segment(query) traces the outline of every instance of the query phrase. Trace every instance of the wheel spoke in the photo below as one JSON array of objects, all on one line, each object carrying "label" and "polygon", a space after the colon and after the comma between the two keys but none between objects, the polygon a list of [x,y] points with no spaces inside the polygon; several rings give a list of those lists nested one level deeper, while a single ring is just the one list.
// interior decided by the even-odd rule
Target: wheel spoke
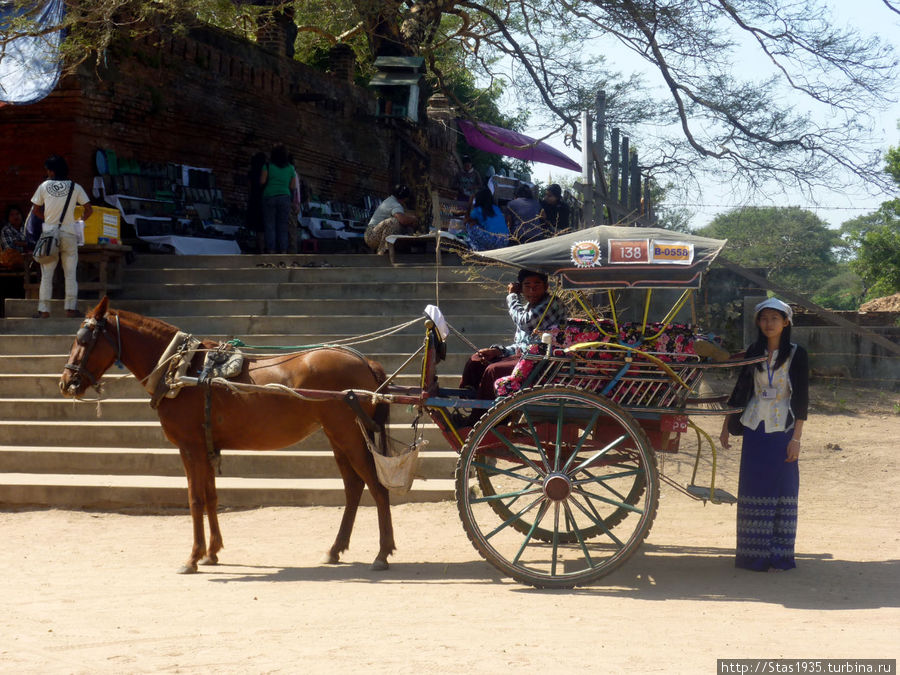
[{"label": "wheel spoke", "polygon": [[573,491],[586,497],[587,498],[593,498],[617,507],[626,509],[634,512],[640,514],[644,513],[643,509],[636,507],[625,502],[617,501],[586,491],[580,486],[573,486]]},{"label": "wheel spoke", "polygon": [[[582,473],[589,477],[590,481],[587,482],[595,482],[602,487],[624,501],[627,497],[608,484],[599,477],[592,474],[588,470],[583,470]],[[575,483],[580,483],[576,480]]]},{"label": "wheel spoke", "polygon": [[[587,507],[589,507],[593,515],[592,522],[599,523],[601,522],[606,523],[603,517],[596,508],[592,501],[582,496]],[[572,502],[577,502],[576,496],[581,496],[574,493],[569,497],[574,501]]]},{"label": "wheel spoke", "polygon": [[629,476],[634,476],[643,474],[643,469],[635,469],[612,474],[607,474],[600,476],[591,476],[588,478],[573,480],[572,485],[581,485],[594,482],[599,482],[602,484],[606,481],[613,479]]},{"label": "wheel spoke", "polygon": [[527,409],[523,409],[523,415],[528,425],[529,431],[531,435],[546,470],[549,472],[550,468],[548,459],[545,453],[529,413]]},{"label": "wheel spoke", "polygon": [[594,565],[584,540],[581,534],[581,530],[575,524],[575,519],[568,502],[567,501],[563,503],[565,510],[567,520],[572,522],[572,530],[573,530],[577,538],[589,567],[593,568]]},{"label": "wheel spoke", "polygon": [[499,431],[495,428],[492,428],[491,431],[497,439],[501,441],[513,454],[524,462],[540,475],[544,475],[546,472],[541,470],[531,459],[526,456],[522,450],[517,447]]},{"label": "wheel spoke", "polygon": [[541,521],[546,514],[549,506],[549,502],[545,501],[541,506],[535,520],[512,561],[513,564],[517,564],[521,556],[525,550],[535,531],[538,527]]},{"label": "wheel spoke", "polygon": [[565,409],[563,401],[560,399],[557,415],[556,435],[555,446],[554,469],[555,473],[559,471],[560,459],[562,447],[563,417]]},{"label": "wheel spoke", "polygon": [[551,574],[551,575],[556,577],[556,572],[558,555],[559,533],[559,525],[560,503],[555,501],[554,506],[554,524],[552,542]]},{"label": "wheel spoke", "polygon": [[579,439],[574,451],[570,456],[562,469],[562,472],[567,472],[573,461],[578,455],[584,442],[591,433],[600,415],[600,410],[595,410],[589,422],[586,426],[584,432]]},{"label": "wheel spoke", "polygon": [[488,471],[492,474],[502,474],[523,481],[533,484],[541,484],[543,480],[539,477],[535,477],[533,478],[509,469],[500,468],[479,462],[472,461],[472,466]]},{"label": "wheel spoke", "polygon": [[571,469],[570,474],[574,474],[586,467],[613,449],[624,441],[627,437],[627,435],[623,435],[614,440],[606,446],[592,455],[592,456],[585,460],[573,469]]},{"label": "wheel spoke", "polygon": [[485,535],[485,539],[489,539],[507,527],[514,522],[518,520],[527,512],[543,501],[545,500],[542,494],[538,498],[505,521],[500,525],[489,533]]},{"label": "wheel spoke", "polygon": [[524,496],[541,493],[540,488],[534,488],[530,489],[525,489],[518,492],[513,492],[500,494],[488,495],[481,497],[474,498],[470,500],[472,504],[481,503],[486,503],[497,500],[501,501],[505,499],[512,499],[509,503],[503,504],[508,508],[512,506],[518,499]]},{"label": "wheel spoke", "polygon": [[[622,549],[625,545],[614,535],[601,518],[594,521],[599,528],[617,544]],[[571,502],[583,512],[589,519],[594,520],[590,513],[576,500],[572,498]]]}]

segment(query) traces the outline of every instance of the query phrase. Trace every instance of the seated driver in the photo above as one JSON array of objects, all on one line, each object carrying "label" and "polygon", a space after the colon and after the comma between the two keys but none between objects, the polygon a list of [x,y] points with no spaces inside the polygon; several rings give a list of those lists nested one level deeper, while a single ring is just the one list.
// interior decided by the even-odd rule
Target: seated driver
[{"label": "seated driver", "polygon": [[[540,342],[540,333],[563,324],[566,318],[565,306],[555,298],[551,303],[547,274],[522,269],[518,275],[518,283],[510,283],[507,288],[507,303],[510,316],[516,328],[513,344],[507,346],[495,345],[480,350],[471,356],[464,369],[460,387],[474,389],[479,399],[494,399],[494,383],[498,378],[510,375],[528,345]],[[519,293],[526,302],[523,306]]]}]

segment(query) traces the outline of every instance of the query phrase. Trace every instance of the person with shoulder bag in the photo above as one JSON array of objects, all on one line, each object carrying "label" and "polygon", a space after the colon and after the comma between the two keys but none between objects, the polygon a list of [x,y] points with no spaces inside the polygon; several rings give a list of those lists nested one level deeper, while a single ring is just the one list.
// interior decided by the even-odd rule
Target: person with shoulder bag
[{"label": "person with shoulder bag", "polygon": [[795,568],[794,550],[797,521],[799,482],[798,460],[804,426],[808,411],[808,355],[804,348],[791,342],[792,311],[789,305],[775,298],[770,298],[755,306],[755,322],[758,328],[757,340],[746,349],[747,357],[766,356],[766,362],[743,367],[728,404],[730,408],[745,406],[743,413],[727,416],[719,439],[724,448],[730,448],[729,436],[739,431],[743,437],[738,489],[736,567],[757,571],[778,571]]},{"label": "person with shoulder bag", "polygon": [[34,215],[43,220],[42,232],[35,247],[35,260],[41,264],[41,280],[38,309],[32,318],[49,318],[53,286],[53,278],[57,265],[61,259],[65,278],[65,305],[66,317],[77,318],[85,316],[77,308],[78,285],[76,275],[78,259],[78,235],[74,213],[76,205],[84,205],[83,219],[88,219],[93,211],[87,194],[81,186],[68,178],[69,169],[65,159],[58,155],[52,155],[44,163],[48,179],[40,184],[31,200]]}]

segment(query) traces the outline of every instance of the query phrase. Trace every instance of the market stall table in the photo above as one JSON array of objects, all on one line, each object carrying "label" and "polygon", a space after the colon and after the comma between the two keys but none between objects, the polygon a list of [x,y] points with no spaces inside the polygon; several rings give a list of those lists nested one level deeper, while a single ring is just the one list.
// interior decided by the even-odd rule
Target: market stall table
[{"label": "market stall table", "polygon": [[[78,252],[80,273],[79,284],[79,291],[97,291],[99,297],[120,290],[123,284],[125,256],[132,251],[131,246],[112,244],[88,244],[80,247]],[[25,282],[24,286],[26,299],[37,299],[39,294],[40,280],[40,267],[30,260],[26,263]]]}]

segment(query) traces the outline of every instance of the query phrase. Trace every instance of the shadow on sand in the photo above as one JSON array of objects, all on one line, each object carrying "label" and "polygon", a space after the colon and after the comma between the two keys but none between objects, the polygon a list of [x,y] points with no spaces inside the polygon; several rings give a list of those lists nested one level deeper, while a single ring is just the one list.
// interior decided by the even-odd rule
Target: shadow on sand
[{"label": "shadow on sand", "polygon": [[201,568],[215,583],[249,582],[426,583],[508,584],[513,592],[530,593],[575,594],[657,601],[677,599],[683,600],[769,603],[791,608],[826,610],[867,609],[900,606],[900,560],[856,561],[834,559],[830,554],[798,554],[796,570],[778,573],[759,573],[736,569],[733,564],[733,549],[646,544],[631,560],[593,586],[568,590],[541,590],[519,585],[504,577],[488,563],[478,560],[448,563],[420,562],[393,563],[387,572],[373,572],[368,564],[358,563],[304,567],[250,567],[237,564]]}]

